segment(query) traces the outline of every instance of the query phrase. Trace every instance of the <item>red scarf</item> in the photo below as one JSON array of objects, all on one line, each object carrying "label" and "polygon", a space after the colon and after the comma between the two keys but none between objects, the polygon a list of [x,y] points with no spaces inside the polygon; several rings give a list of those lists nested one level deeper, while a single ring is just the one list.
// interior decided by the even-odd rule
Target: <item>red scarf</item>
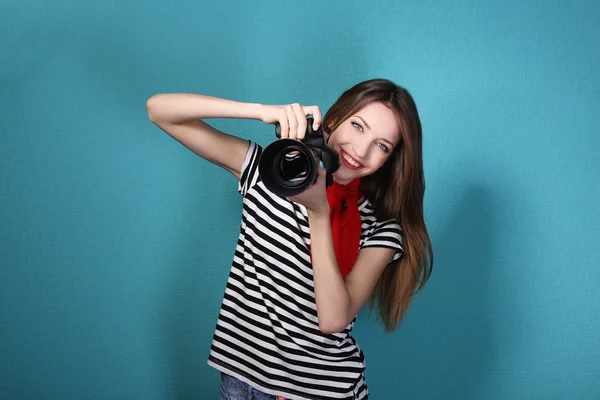
[{"label": "red scarf", "polygon": [[358,209],[358,201],[361,195],[359,187],[360,183],[360,179],[355,179],[347,185],[342,185],[335,182],[327,188],[327,195],[330,208],[330,218],[332,235],[336,257],[342,277],[344,278],[349,274],[353,267],[358,255],[361,227],[361,220],[360,213]]}]

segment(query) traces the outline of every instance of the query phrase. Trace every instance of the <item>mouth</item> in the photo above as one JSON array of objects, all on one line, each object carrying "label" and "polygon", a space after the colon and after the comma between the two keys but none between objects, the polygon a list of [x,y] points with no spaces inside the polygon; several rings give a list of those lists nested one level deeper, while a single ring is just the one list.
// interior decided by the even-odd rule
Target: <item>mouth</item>
[{"label": "mouth", "polygon": [[340,149],[340,158],[342,162],[343,165],[349,169],[354,170],[358,170],[364,167],[361,163],[356,160],[346,152],[344,150]]}]

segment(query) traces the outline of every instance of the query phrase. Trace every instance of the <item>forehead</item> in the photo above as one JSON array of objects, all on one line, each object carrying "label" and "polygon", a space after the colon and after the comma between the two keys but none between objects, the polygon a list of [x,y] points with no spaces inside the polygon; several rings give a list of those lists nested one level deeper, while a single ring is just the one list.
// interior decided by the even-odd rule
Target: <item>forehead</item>
[{"label": "forehead", "polygon": [[388,139],[395,143],[399,141],[400,137],[399,126],[399,119],[394,109],[378,102],[367,104],[353,115],[362,117],[370,127],[373,133],[380,137]]}]

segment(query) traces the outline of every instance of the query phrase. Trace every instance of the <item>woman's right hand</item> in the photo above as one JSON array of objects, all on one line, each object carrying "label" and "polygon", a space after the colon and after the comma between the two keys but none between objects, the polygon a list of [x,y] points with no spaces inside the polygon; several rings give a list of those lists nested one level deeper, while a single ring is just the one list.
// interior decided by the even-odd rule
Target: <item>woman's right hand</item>
[{"label": "woman's right hand", "polygon": [[312,115],[314,120],[313,123],[313,130],[317,130],[322,121],[321,112],[319,106],[302,106],[297,103],[286,105],[263,105],[261,112],[261,120],[266,123],[271,124],[279,124],[281,129],[281,134],[280,138],[287,138],[291,139],[302,140],[305,136],[307,128],[307,116]]}]

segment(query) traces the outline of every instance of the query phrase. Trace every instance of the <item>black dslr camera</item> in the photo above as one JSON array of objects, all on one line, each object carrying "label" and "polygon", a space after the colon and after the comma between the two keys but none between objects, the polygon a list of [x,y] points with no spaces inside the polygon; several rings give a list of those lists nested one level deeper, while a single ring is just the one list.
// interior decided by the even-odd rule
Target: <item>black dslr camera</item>
[{"label": "black dslr camera", "polygon": [[[321,126],[315,132],[312,128],[313,118],[308,117],[307,122],[307,129],[305,137],[301,141],[292,139],[280,139],[270,144],[263,151],[259,163],[259,173],[264,184],[271,192],[283,197],[289,197],[298,195],[312,186],[317,179],[320,161],[322,161],[327,172],[327,187],[333,183],[333,175],[339,168],[339,154],[335,151],[326,146]],[[279,124],[276,124],[276,137],[281,138],[281,129]]]}]

